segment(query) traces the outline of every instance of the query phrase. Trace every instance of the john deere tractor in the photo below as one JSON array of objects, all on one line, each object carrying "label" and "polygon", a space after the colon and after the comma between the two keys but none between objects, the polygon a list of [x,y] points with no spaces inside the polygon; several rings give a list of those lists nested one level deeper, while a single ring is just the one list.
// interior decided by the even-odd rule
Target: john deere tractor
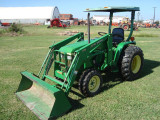
[{"label": "john deere tractor", "polygon": [[[108,69],[113,72],[120,72],[124,80],[132,80],[136,79],[139,75],[143,65],[143,53],[141,49],[137,47],[133,37],[132,36],[133,30],[133,26],[135,11],[139,11],[139,7],[103,7],[105,8],[90,9],[86,9],[86,12],[88,12],[88,23],[89,23],[90,19],[90,12],[110,12],[110,21],[108,33],[106,32],[98,32],[99,36],[98,38],[90,39],[90,23],[88,26],[88,40],[84,40],[84,33],[79,33],[49,47],[49,51],[44,61],[38,74],[31,73],[27,71],[21,72],[22,78],[18,89],[16,92],[17,97],[31,110],[41,119],[48,119],[57,117],[62,115],[68,111],[72,107],[68,99],[68,96],[74,82],[74,81],[78,81],[79,89],[83,95],[87,97],[91,97],[99,93],[101,89],[103,83],[103,79],[101,73],[105,72],[107,68]],[[111,29],[113,14],[113,13],[117,12],[131,12],[131,28],[130,33],[127,39],[125,39],[124,34],[124,30],[121,28],[114,28],[112,31]],[[49,80],[55,83],[53,84],[49,84]]]}]

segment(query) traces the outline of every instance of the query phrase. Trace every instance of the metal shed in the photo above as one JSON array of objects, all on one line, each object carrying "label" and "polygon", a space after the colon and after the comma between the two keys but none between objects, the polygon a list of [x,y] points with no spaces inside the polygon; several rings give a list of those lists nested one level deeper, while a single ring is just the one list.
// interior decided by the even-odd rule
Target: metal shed
[{"label": "metal shed", "polygon": [[[103,22],[108,23],[109,21],[109,16],[105,15],[93,15],[93,21],[99,22],[99,23],[103,21]],[[113,18],[113,22],[117,22],[118,23],[122,21],[123,19],[124,18],[126,17],[122,16],[114,16]]]},{"label": "metal shed", "polygon": [[32,24],[36,23],[45,24],[48,20],[49,19],[60,18],[60,14],[58,9],[55,5],[55,7],[0,7],[0,18],[1,22],[15,23],[28,24]]}]

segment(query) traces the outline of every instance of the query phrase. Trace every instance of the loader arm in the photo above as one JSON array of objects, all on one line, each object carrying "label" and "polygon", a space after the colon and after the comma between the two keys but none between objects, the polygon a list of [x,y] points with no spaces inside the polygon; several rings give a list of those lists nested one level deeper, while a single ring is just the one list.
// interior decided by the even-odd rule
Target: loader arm
[{"label": "loader arm", "polygon": [[[71,42],[76,39],[81,40],[83,40],[84,36],[84,34],[83,33],[79,33],[62,41],[58,43],[51,46],[50,45],[50,49],[42,65],[40,71],[38,75],[36,75],[27,71],[25,71],[21,72],[22,78],[18,89],[16,92],[17,97],[22,101],[23,101],[26,106],[37,115],[40,119],[45,120],[56,117],[61,115],[67,111],[71,108],[71,105],[68,100],[66,92],[64,92],[63,87],[67,88],[67,84],[66,86],[65,81],[63,82],[61,82],[47,75],[52,63],[55,59],[54,58],[54,51],[58,50],[63,46]],[[51,85],[43,80],[45,80],[45,78],[47,78],[62,86],[61,88],[57,87],[57,85]],[[40,75],[42,72],[43,70],[43,74],[40,78]],[[74,66],[71,67],[74,68]],[[75,59],[77,58],[76,56]],[[71,78],[71,73],[70,76]]]},{"label": "loader arm", "polygon": [[[107,47],[107,42],[110,37],[109,36],[111,35],[107,34],[105,35],[91,43],[90,43],[76,51],[75,52],[76,55],[75,56],[71,65],[69,69],[66,78],[67,76],[68,85],[66,91],[65,91],[67,95],[68,95],[73,84],[76,78],[76,74],[77,76],[78,71],[80,68],[84,63],[87,59],[91,57],[94,50],[99,47],[99,45],[105,41],[106,41],[106,45]],[[106,59],[105,65],[106,64],[110,62],[112,62],[110,61],[112,60],[108,61],[110,59]],[[109,52],[108,52],[107,54],[113,54]],[[112,48],[111,46],[110,50]],[[104,51],[105,53],[105,50]]]},{"label": "loader arm", "polygon": [[85,40],[84,39],[84,33],[80,32],[82,33],[79,33],[66,39],[62,41],[52,45],[53,46],[48,47],[50,48],[48,54],[47,54],[45,59],[43,63],[37,76],[41,77],[40,76],[40,75],[45,65],[45,69],[43,74],[42,79],[44,79],[44,74],[45,76],[48,72],[50,68],[50,67],[52,64],[54,60],[53,56],[54,52],[54,50],[58,50],[63,46],[64,46],[69,43],[75,40],[75,39],[79,39],[77,41]]},{"label": "loader arm", "polygon": [[63,46],[64,46],[69,43],[78,38],[78,40],[83,39],[84,41],[84,33],[81,32],[79,33],[64,40],[55,44],[54,44],[48,48],[53,49],[54,47],[55,50],[59,49]]}]

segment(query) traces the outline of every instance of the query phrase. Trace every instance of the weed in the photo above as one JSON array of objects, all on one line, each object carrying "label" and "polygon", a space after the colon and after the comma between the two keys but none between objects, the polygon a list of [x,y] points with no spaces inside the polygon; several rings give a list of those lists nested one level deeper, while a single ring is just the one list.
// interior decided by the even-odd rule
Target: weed
[{"label": "weed", "polygon": [[24,31],[22,25],[13,23],[12,25],[11,23],[11,25],[8,29],[9,32],[15,32],[20,34],[24,33]]}]

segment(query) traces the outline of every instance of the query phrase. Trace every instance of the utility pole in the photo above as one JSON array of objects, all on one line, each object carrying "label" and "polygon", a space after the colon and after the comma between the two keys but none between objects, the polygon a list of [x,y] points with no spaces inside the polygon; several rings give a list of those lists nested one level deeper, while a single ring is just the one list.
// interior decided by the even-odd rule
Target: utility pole
[{"label": "utility pole", "polygon": [[155,22],[155,11],[156,7],[152,7],[154,8],[154,12],[153,23]]},{"label": "utility pole", "polygon": [[138,19],[138,23],[139,21],[140,12],[137,13]]}]

